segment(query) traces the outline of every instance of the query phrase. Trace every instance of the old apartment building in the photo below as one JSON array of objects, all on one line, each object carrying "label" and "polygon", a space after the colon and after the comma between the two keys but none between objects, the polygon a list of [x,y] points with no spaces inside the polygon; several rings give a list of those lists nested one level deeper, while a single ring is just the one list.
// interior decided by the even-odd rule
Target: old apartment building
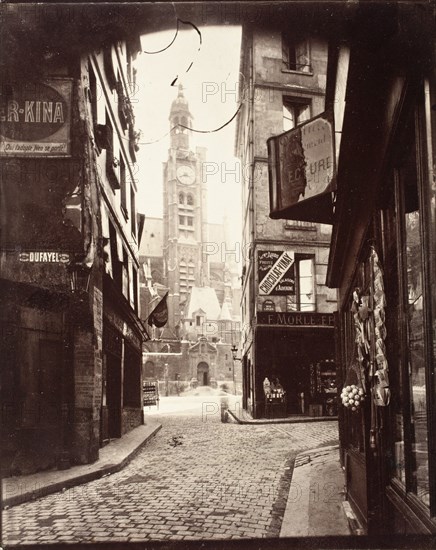
[{"label": "old apartment building", "polygon": [[[138,251],[141,235],[141,218],[137,215],[136,198],[139,182],[133,178],[136,145],[135,120],[129,96],[135,79],[133,62],[140,49],[139,35],[134,26],[114,24],[104,11],[100,11],[99,28],[93,33],[88,32],[96,13],[77,10],[53,11],[47,8],[43,18],[37,9],[22,10],[18,5],[8,10],[8,33],[5,40],[13,39],[7,59],[3,57],[0,130],[1,194],[1,347],[2,465],[6,473],[15,474],[96,461],[101,446],[142,423],[141,382],[141,349],[147,335],[139,316]],[[78,42],[74,47],[63,42],[59,30],[67,26]]]},{"label": "old apartment building", "polygon": [[242,337],[244,406],[257,418],[265,414],[264,379],[278,378],[286,393],[286,409],[283,414],[309,413],[313,404],[321,406],[321,414],[327,414],[322,391],[324,383],[335,377],[334,356],[334,312],[336,308],[336,292],[325,285],[331,231],[330,225],[304,221],[272,219],[269,215],[268,152],[267,139],[290,130],[315,117],[325,110],[325,100],[328,48],[327,41],[313,34],[313,30],[289,21],[287,26],[244,25],[242,38],[240,96],[243,101],[238,117],[236,143],[236,153],[241,160],[243,168],[243,249],[247,251],[243,271],[242,305],[243,333]]}]

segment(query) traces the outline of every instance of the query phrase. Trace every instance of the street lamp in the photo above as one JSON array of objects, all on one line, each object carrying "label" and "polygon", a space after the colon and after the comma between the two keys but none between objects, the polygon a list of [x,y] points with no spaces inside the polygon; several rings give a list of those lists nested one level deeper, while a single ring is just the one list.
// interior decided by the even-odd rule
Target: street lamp
[{"label": "street lamp", "polygon": [[234,343],[231,348],[233,363],[232,361],[233,370],[232,368],[233,380],[233,385],[234,393],[236,396],[236,392],[235,373],[235,361],[238,360],[237,355],[238,348],[237,347]]},{"label": "street lamp", "polygon": [[89,268],[80,264],[74,264],[69,267],[71,290],[73,294],[78,294],[88,292],[89,285],[91,272],[91,268]]}]

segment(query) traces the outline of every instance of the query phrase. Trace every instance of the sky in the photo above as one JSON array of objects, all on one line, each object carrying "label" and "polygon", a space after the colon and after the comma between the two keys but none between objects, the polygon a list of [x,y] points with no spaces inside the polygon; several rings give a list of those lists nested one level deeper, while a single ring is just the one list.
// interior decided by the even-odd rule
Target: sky
[{"label": "sky", "polygon": [[[161,217],[163,212],[162,197],[162,164],[168,157],[170,123],[168,118],[172,101],[177,97],[178,84],[182,83],[193,118],[193,129],[211,131],[227,123],[234,115],[238,108],[237,92],[239,69],[241,28],[232,26],[200,28],[201,44],[198,32],[189,25],[180,24],[179,31],[173,43],[169,46],[176,34],[176,29],[142,36],[142,53],[136,58],[137,86],[133,98],[136,119],[135,126],[142,131],[139,150],[137,154],[138,170],[136,177],[139,181],[138,200],[138,211],[152,217]],[[234,153],[236,118],[220,131],[209,133],[193,133],[190,140],[191,150],[197,145],[207,147],[208,221],[212,223],[220,223],[226,214],[232,239],[241,239],[241,184],[237,162]],[[145,53],[160,51],[165,50],[160,53]],[[170,84],[177,78],[175,85]]]}]

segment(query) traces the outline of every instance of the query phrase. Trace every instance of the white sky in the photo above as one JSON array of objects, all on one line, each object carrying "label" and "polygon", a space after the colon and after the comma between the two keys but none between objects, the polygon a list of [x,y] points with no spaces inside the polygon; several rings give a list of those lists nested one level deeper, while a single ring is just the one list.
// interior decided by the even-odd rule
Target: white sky
[{"label": "white sky", "polygon": [[[140,149],[137,154],[138,170],[136,176],[139,181],[138,211],[149,216],[162,217],[162,162],[166,160],[169,146],[169,115],[171,103],[177,95],[179,82],[183,84],[193,119],[193,129],[214,130],[229,121],[238,109],[237,94],[241,32],[240,27],[201,27],[202,41],[201,47],[198,33],[192,27],[181,24],[180,30],[174,43],[162,53],[148,54],[143,52],[163,50],[174,38],[175,30],[146,35],[142,37],[142,51],[135,63],[137,70],[137,92],[134,97],[136,127],[142,130]],[[224,214],[228,216],[232,240],[240,241],[241,229],[241,211],[240,176],[231,173],[237,166],[234,151],[236,123],[236,119],[219,132],[202,134],[193,133],[190,142],[192,150],[197,145],[207,147],[208,174],[208,222],[221,223]],[[175,85],[170,86],[176,76],[180,76]],[[186,72],[192,61],[191,69]]]}]

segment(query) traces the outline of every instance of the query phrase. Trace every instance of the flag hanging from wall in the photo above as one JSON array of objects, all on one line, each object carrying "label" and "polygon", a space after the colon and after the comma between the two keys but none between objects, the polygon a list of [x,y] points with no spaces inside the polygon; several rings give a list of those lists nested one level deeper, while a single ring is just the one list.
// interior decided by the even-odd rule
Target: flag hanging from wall
[{"label": "flag hanging from wall", "polygon": [[161,328],[167,323],[168,319],[168,313],[167,300],[168,292],[167,292],[150,314],[147,321],[149,326],[155,326]]}]

